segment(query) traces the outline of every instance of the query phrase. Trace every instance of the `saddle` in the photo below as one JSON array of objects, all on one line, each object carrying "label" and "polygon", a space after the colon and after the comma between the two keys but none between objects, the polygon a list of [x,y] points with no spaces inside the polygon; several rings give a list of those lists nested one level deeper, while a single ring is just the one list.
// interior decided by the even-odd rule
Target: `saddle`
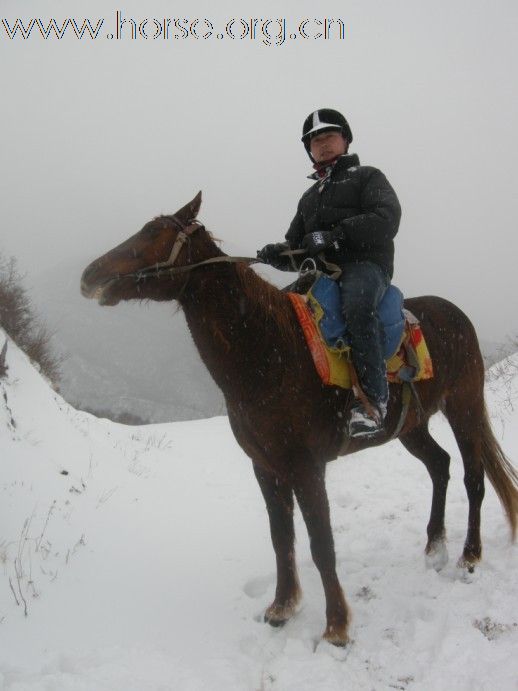
[{"label": "saddle", "polygon": [[[302,329],[318,373],[324,384],[352,388],[355,378],[352,369],[351,351],[346,324],[342,315],[340,290],[337,282],[319,271],[307,271],[296,282],[285,289]],[[415,316],[403,307],[403,295],[396,286],[390,285],[383,297],[378,308],[378,313],[384,332],[383,344],[388,381],[392,383],[413,382],[433,377],[433,366],[419,322]]]}]

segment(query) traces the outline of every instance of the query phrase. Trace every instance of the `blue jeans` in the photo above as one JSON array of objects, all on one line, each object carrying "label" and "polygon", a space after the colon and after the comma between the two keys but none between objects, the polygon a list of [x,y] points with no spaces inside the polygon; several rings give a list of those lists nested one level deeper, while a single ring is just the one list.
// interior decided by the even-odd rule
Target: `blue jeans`
[{"label": "blue jeans", "polygon": [[347,326],[352,353],[352,358],[361,386],[371,402],[378,404],[386,404],[388,397],[388,386],[386,378],[386,366],[383,354],[383,328],[378,318],[377,307],[390,283],[390,277],[380,266],[372,262],[365,262],[345,264],[341,267],[343,271],[340,282],[342,301],[342,309]]}]

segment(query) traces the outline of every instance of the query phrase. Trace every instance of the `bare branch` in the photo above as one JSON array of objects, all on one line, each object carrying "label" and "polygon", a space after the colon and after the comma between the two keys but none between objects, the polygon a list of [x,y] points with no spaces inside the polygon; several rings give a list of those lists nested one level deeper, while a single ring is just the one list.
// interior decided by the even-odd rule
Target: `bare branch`
[{"label": "bare branch", "polygon": [[7,372],[8,368],[6,364],[7,342],[7,338],[0,354],[0,378],[4,377]]}]

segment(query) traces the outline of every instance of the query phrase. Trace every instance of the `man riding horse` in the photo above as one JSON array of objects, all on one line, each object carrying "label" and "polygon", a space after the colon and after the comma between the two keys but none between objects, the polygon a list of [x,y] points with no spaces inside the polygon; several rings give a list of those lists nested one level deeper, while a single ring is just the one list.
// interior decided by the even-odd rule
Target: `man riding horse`
[{"label": "man riding horse", "polygon": [[349,434],[353,437],[367,437],[382,433],[388,398],[385,362],[383,358],[383,330],[376,311],[393,275],[394,237],[398,230],[402,210],[395,192],[383,173],[377,168],[360,165],[358,155],[347,153],[353,138],[349,124],[343,115],[335,110],[324,108],[311,113],[304,122],[302,141],[316,169],[309,177],[316,182],[301,196],[296,214],[285,236],[286,242],[267,245],[257,252],[261,260],[281,270],[290,270],[292,266],[287,255],[281,254],[288,249],[306,249],[310,256],[322,255],[326,261],[339,265],[342,270],[340,281],[343,314],[347,325],[353,361],[362,389],[370,403],[370,408],[358,400],[353,407],[349,422]]}]

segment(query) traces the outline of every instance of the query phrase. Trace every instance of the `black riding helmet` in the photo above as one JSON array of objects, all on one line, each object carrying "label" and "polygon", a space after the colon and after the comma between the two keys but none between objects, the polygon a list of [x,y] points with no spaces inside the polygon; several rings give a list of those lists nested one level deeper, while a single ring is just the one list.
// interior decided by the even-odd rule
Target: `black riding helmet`
[{"label": "black riding helmet", "polygon": [[303,126],[302,141],[311,159],[310,150],[310,140],[313,135],[324,131],[337,130],[341,132],[343,137],[350,143],[353,141],[353,136],[349,125],[345,117],[339,112],[332,109],[324,108],[312,112],[305,120]]}]

